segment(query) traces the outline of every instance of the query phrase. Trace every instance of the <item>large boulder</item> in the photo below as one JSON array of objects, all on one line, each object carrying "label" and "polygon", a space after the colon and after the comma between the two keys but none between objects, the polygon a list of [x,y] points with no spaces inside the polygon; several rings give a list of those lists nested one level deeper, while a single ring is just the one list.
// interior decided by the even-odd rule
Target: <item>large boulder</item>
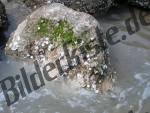
[{"label": "large boulder", "polygon": [[4,36],[4,31],[7,29],[8,25],[8,21],[6,13],[4,4],[0,1],[0,48],[1,48],[5,45],[6,41],[5,34]]},{"label": "large boulder", "polygon": [[63,76],[69,80],[74,81],[73,83],[80,87],[89,88],[93,89],[94,91],[98,92],[102,89],[108,90],[112,88],[112,83],[111,85],[113,73],[111,67],[109,59],[109,52],[106,43],[104,39],[102,30],[99,24],[95,18],[85,13],[75,11],[61,4],[56,3],[50,5],[44,6],[38,9],[29,16],[19,25],[17,29],[12,36],[7,44],[6,49],[6,54],[11,57],[16,58],[22,59],[28,61],[32,61],[37,60],[40,64],[41,67],[50,62],[53,67],[57,67],[59,69],[52,71],[54,72],[50,74],[54,77],[55,73],[58,77]]}]

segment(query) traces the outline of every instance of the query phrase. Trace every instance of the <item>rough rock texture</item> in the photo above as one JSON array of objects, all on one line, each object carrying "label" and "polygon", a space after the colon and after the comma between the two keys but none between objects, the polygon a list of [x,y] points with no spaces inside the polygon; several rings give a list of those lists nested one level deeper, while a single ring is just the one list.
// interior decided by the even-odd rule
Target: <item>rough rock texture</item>
[{"label": "rough rock texture", "polygon": [[32,8],[32,9],[37,7],[37,8],[42,5],[48,3],[61,3],[67,6],[68,7],[75,9],[75,10],[84,12],[92,14],[97,14],[95,13],[101,14],[105,14],[112,5],[113,7],[113,1],[115,0],[23,0],[24,3],[28,6]]},{"label": "rough rock texture", "polygon": [[33,8],[39,7],[43,5],[48,1],[46,0],[22,0],[24,4],[25,3],[28,7]]},{"label": "rough rock texture", "polygon": [[105,14],[108,10],[113,4],[113,0],[54,0],[54,2],[56,1],[57,3],[57,1],[66,5],[67,6],[79,11],[82,11],[87,13],[94,14],[98,13],[101,14]]},{"label": "rough rock texture", "polygon": [[2,45],[3,46],[6,42],[5,35],[4,37],[4,32],[7,28],[8,27],[8,23],[7,16],[5,11],[5,7],[1,1],[0,2],[0,49]]},{"label": "rough rock texture", "polygon": [[[50,62],[51,62],[53,67],[57,68],[61,66],[62,68],[57,69],[53,71],[50,75],[55,76],[56,74],[58,78],[63,76],[69,81],[70,79],[74,86],[88,88],[94,90],[97,94],[101,90],[108,90],[112,89],[112,80],[113,72],[112,72],[109,60],[109,52],[103,36],[102,31],[99,24],[95,19],[95,18],[85,13],[78,12],[68,8],[61,4],[56,3],[50,5],[44,6],[34,12],[25,20],[20,24],[10,39],[6,47],[6,54],[13,57],[31,61],[36,60],[39,62],[41,67]],[[62,39],[63,41],[67,40],[69,43],[62,43]],[[56,27],[48,27],[53,25],[49,23],[53,23]],[[61,22],[65,20],[65,23]],[[69,36],[69,39],[65,38]],[[51,32],[53,34],[48,34]],[[68,23],[70,27],[68,27]],[[38,35],[34,34],[38,33]],[[61,39],[61,44],[60,42]],[[70,44],[71,41],[71,46]]]},{"label": "rough rock texture", "polygon": [[127,1],[123,0],[115,0],[115,3],[121,4],[125,5],[123,4],[126,4],[139,7],[147,9],[150,9],[150,0],[125,0]]},{"label": "rough rock texture", "polygon": [[128,0],[128,3],[132,5],[138,6],[143,8],[147,8],[150,9],[150,0]]}]

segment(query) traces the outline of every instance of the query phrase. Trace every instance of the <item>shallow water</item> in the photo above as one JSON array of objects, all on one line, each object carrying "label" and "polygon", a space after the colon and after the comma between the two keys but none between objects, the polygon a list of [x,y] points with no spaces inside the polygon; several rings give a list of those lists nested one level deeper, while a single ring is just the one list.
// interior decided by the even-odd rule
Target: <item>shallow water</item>
[{"label": "shallow water", "polygon": [[[114,37],[120,39],[121,39],[122,34],[128,35],[126,41],[122,41],[118,44],[111,46],[110,44],[111,57],[111,61],[113,66],[118,74],[116,83],[113,91],[108,93],[104,95],[99,95],[87,90],[81,89],[76,89],[72,86],[64,83],[60,81],[47,82],[45,86],[36,91],[29,94],[24,98],[20,98],[20,100],[12,106],[8,107],[7,106],[2,92],[0,90],[0,113],[128,113],[130,109],[134,111],[132,112],[141,113],[150,112],[150,61],[150,26],[145,27],[140,24],[140,31],[131,36],[127,34],[126,29],[124,21],[131,16],[127,8],[121,8],[119,11],[114,10],[110,12],[108,16],[100,19],[99,20],[103,27],[106,32],[109,27],[114,26],[119,27],[119,33]],[[32,65],[21,62],[14,61],[10,59],[6,61],[0,62],[0,80],[7,76],[14,76],[20,73],[19,70],[21,67],[25,67],[29,75],[34,71]],[[14,6],[12,11],[10,3],[7,10],[10,16],[12,22],[11,31],[15,30],[15,25],[17,26],[21,20],[16,21],[18,18],[23,19],[29,13],[20,13],[28,10],[19,6]],[[15,7],[19,7],[23,10],[19,10],[18,13],[19,16],[13,14],[17,8]],[[138,11],[136,8],[136,13],[138,16]]]}]

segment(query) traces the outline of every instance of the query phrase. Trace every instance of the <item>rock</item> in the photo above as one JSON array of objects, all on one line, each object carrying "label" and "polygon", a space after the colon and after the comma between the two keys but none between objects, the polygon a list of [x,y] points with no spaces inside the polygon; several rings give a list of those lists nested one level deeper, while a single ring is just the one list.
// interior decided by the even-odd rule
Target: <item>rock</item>
[{"label": "rock", "polygon": [[78,12],[63,5],[58,3],[53,4],[44,6],[36,10],[21,23],[13,34],[6,46],[6,54],[11,57],[31,61],[37,60],[41,67],[50,62],[55,65],[58,69],[54,71],[51,75],[55,74],[59,77],[59,76],[63,76],[70,80],[76,81],[77,85],[78,86],[86,88],[92,88],[92,84],[95,84],[94,90],[98,93],[99,91],[100,85],[105,79],[105,77],[113,77],[113,72],[109,60],[109,53],[103,34],[102,29],[98,22],[95,18],[90,15],[86,14],[87,13]]},{"label": "rock", "polygon": [[47,3],[61,3],[67,6],[68,7],[73,8],[75,10],[85,12],[91,14],[105,14],[112,5],[113,7],[113,1],[115,0],[23,0],[24,3],[29,7],[33,9],[39,8],[41,6]]},{"label": "rock", "polygon": [[5,7],[1,1],[0,2],[0,48],[1,48],[5,45],[6,41],[5,34],[4,36],[4,31],[7,29],[8,25],[7,15],[6,14]]},{"label": "rock", "polygon": [[128,0],[128,3],[132,5],[138,6],[144,8],[150,9],[150,0]]},{"label": "rock", "polygon": [[116,0],[114,1],[116,4],[120,4],[124,5],[125,4],[139,7],[147,9],[150,9],[150,1],[148,0],[126,0],[128,1],[122,0]]},{"label": "rock", "polygon": [[33,9],[37,8],[45,4],[47,0],[22,0],[26,5],[27,6]]},{"label": "rock", "polygon": [[85,12],[91,14],[101,14],[101,15],[106,13],[109,9],[109,8],[113,6],[113,0],[52,0],[55,2],[59,2],[65,4],[67,6],[79,11]]}]

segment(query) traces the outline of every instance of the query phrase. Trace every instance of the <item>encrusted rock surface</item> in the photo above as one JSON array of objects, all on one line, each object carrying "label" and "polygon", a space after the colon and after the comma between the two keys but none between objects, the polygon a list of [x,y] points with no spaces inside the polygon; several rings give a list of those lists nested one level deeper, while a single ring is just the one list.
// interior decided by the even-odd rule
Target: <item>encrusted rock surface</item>
[{"label": "encrusted rock surface", "polygon": [[24,3],[29,7],[33,9],[34,8],[35,8],[39,7],[43,5],[48,1],[46,0],[22,0],[23,2]]},{"label": "encrusted rock surface", "polygon": [[[111,90],[112,86],[113,71],[112,71],[109,59],[109,52],[105,41],[103,35],[102,31],[99,24],[95,18],[85,13],[78,12],[66,7],[61,4],[56,3],[50,5],[44,6],[38,9],[29,16],[19,26],[10,39],[6,47],[6,54],[14,58],[18,58],[31,61],[36,60],[39,62],[41,67],[50,62],[55,65],[53,67],[59,67],[59,63],[63,69],[59,69],[54,70],[51,74],[53,76],[57,75],[58,78],[61,77],[67,78],[68,82],[70,79],[72,84],[78,87],[82,87],[94,90],[97,93],[103,89],[107,90]],[[50,32],[45,32],[45,26],[47,26],[48,20],[57,26],[56,27],[60,26],[60,29],[54,30],[56,31],[55,35],[48,34],[46,33],[52,32],[54,28],[50,28]],[[68,35],[74,38],[74,36],[79,40],[71,40],[71,45],[66,43],[64,44],[59,42],[59,40],[54,40],[57,38],[61,40],[65,40],[65,36],[67,37]],[[72,30],[66,35],[69,29],[63,28],[64,31],[62,33],[62,24],[64,24],[60,22],[65,20],[71,26]],[[40,31],[38,36],[34,34],[36,30]],[[104,86],[104,81],[107,81],[105,85]],[[58,35],[56,34],[61,33]],[[40,24],[39,22],[40,19]],[[72,33],[73,30],[73,35]],[[69,41],[70,43],[70,38]]]},{"label": "encrusted rock surface", "polygon": [[67,6],[79,11],[82,11],[87,13],[94,14],[98,13],[101,14],[105,14],[108,10],[113,4],[113,0],[52,0],[55,2],[59,2],[65,4]]},{"label": "encrusted rock surface", "polygon": [[128,0],[128,3],[132,5],[138,6],[144,8],[150,9],[150,0]]},{"label": "encrusted rock surface", "polygon": [[4,34],[4,31],[7,29],[8,25],[7,15],[6,14],[5,7],[1,1],[0,2],[0,48],[5,45],[6,41]]},{"label": "encrusted rock surface", "polygon": [[35,9],[41,6],[42,5],[49,3],[61,3],[67,6],[68,7],[75,9],[75,10],[84,12],[92,14],[97,14],[95,13],[101,14],[105,14],[112,5],[113,7],[113,1],[115,0],[22,0],[27,6],[33,9]]},{"label": "encrusted rock surface", "polygon": [[135,6],[140,7],[146,9],[150,9],[150,0],[115,0],[114,2],[118,4],[122,4],[123,5],[127,4],[133,6],[134,7]]}]

